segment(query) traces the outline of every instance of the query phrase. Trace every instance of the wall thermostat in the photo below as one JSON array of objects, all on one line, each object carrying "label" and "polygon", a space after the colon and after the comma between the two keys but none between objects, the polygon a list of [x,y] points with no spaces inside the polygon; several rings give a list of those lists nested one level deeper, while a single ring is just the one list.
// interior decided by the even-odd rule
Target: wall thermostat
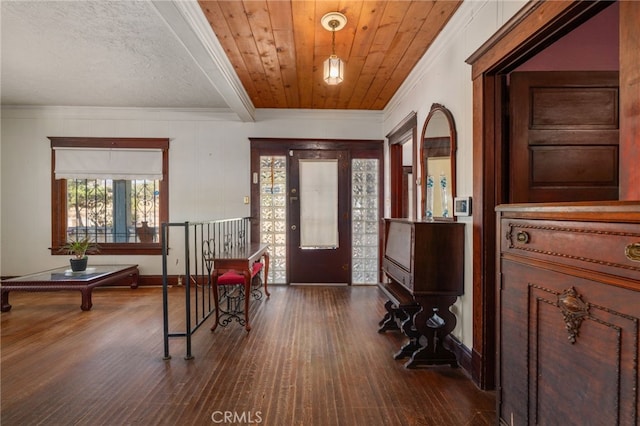
[{"label": "wall thermostat", "polygon": [[471,216],[471,204],[472,200],[471,197],[454,197],[454,216]]}]

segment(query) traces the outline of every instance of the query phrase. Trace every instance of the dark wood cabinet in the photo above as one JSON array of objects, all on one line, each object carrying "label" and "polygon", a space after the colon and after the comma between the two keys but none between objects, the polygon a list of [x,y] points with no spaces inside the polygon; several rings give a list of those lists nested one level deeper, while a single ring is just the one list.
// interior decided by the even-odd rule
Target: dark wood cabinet
[{"label": "dark wood cabinet", "polygon": [[382,269],[391,282],[380,283],[381,290],[390,298],[386,305],[387,313],[381,322],[380,332],[401,329],[410,340],[394,355],[396,359],[411,357],[404,366],[411,368],[421,365],[446,364],[457,366],[457,360],[454,353],[445,347],[445,341],[456,325],[456,318],[449,308],[464,291],[464,224],[450,221],[418,222],[402,219],[385,219],[384,257],[382,263]]},{"label": "dark wood cabinet", "polygon": [[397,281],[413,295],[449,295],[458,296],[463,294],[464,258],[464,223],[445,221],[420,222],[403,219],[385,219],[383,270],[391,279]]},{"label": "dark wood cabinet", "polygon": [[640,202],[601,202],[597,203],[565,203],[506,205],[497,207],[498,251],[498,340],[497,409],[500,423],[506,425],[561,424],[600,425],[637,425],[639,421],[640,335]]}]

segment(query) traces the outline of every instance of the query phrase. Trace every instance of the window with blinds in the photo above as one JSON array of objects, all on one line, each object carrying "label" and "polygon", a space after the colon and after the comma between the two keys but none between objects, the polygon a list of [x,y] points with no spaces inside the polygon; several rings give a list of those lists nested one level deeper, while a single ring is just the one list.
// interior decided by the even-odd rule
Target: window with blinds
[{"label": "window with blinds", "polygon": [[101,254],[161,254],[160,235],[161,223],[168,221],[168,139],[150,138],[57,138],[51,137],[52,149],[52,253],[68,241],[87,237],[99,245]]}]

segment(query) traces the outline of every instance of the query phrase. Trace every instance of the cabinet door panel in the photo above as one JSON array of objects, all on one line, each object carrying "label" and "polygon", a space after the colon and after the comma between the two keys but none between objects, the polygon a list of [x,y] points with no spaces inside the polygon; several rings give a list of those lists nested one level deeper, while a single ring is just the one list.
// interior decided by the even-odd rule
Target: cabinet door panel
[{"label": "cabinet door panel", "polygon": [[[572,276],[557,270],[542,268],[523,259],[502,259],[501,263],[503,286],[501,293],[501,381],[503,396],[500,409],[500,417],[509,423],[513,417],[515,424],[603,424],[636,425],[638,420],[639,340],[640,310],[638,306],[638,292],[596,281]],[[528,401],[528,409],[524,412],[523,401]]]},{"label": "cabinet door panel", "polygon": [[596,200],[616,200],[618,196],[619,152],[618,73],[611,71],[599,72],[549,71],[543,72],[513,72],[510,77],[510,98],[512,123],[510,148],[511,156],[511,202],[538,202]]}]

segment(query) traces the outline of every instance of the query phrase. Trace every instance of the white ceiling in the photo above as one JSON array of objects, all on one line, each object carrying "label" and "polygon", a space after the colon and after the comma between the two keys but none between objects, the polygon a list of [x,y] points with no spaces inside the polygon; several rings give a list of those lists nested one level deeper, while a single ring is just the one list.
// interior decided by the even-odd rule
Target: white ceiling
[{"label": "white ceiling", "polygon": [[116,1],[17,1],[1,0],[1,61],[0,100],[2,105],[123,107],[158,108],[209,108],[235,111],[242,120],[253,119],[253,108],[196,2],[183,0],[171,1],[124,0]]}]

